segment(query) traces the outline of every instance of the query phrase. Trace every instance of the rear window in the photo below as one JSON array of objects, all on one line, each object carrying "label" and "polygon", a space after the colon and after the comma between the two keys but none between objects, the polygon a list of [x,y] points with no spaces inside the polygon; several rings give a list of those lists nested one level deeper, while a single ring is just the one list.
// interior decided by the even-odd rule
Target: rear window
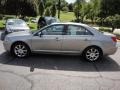
[{"label": "rear window", "polygon": [[20,20],[10,20],[12,21],[8,21],[8,25],[19,25],[26,26],[27,25],[24,21]]}]

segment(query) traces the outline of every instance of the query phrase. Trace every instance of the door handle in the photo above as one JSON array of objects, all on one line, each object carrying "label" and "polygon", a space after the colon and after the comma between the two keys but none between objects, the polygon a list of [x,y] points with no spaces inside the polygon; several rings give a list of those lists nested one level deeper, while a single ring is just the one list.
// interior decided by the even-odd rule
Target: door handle
[{"label": "door handle", "polygon": [[56,36],[56,41],[60,41],[61,40],[57,37]]}]

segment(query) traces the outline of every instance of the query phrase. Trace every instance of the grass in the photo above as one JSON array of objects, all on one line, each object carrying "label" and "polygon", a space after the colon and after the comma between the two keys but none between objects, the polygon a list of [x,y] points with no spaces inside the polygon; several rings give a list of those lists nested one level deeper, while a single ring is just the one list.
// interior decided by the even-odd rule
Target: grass
[{"label": "grass", "polygon": [[61,12],[60,19],[61,22],[69,22],[75,19],[74,13],[72,12]]},{"label": "grass", "polygon": [[5,22],[6,21],[2,20],[0,22],[0,30],[4,30],[5,26]]},{"label": "grass", "polygon": [[27,23],[31,30],[33,31],[37,30],[37,23],[33,23],[29,22]]}]

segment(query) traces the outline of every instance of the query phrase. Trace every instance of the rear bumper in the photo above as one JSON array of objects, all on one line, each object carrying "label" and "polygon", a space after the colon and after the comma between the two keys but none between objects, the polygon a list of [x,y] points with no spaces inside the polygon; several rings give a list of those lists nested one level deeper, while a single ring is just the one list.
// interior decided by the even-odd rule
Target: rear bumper
[{"label": "rear bumper", "polygon": [[105,55],[111,55],[115,54],[118,48],[117,47],[114,47],[106,49],[103,51],[104,56]]}]

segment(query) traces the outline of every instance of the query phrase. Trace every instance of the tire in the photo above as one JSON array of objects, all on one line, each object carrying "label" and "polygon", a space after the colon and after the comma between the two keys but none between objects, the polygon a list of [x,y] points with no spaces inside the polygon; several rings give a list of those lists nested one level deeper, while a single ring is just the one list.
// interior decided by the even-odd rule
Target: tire
[{"label": "tire", "polygon": [[16,43],[12,46],[11,51],[12,55],[13,55],[19,58],[23,58],[29,56],[30,55],[30,51],[29,47],[25,44],[21,42],[18,42]]},{"label": "tire", "polygon": [[101,49],[97,47],[88,47],[88,48],[84,50],[83,55],[84,58],[88,61],[93,62],[98,60],[102,58],[103,54]]}]

